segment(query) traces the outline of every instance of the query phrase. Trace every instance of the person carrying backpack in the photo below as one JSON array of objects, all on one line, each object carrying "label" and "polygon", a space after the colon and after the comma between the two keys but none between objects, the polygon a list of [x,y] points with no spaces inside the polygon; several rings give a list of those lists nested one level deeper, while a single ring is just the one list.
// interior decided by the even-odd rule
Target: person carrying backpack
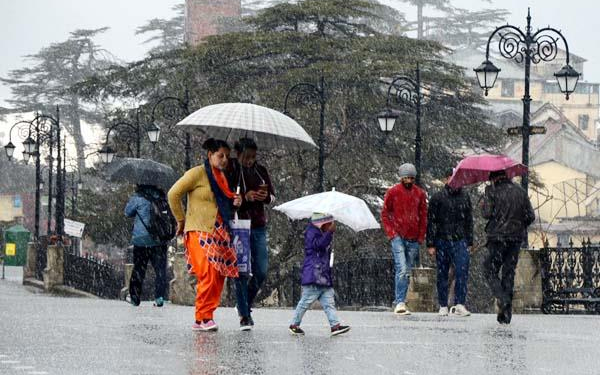
[{"label": "person carrying backpack", "polygon": [[142,287],[148,263],[150,261],[155,271],[155,306],[161,307],[164,303],[167,282],[166,277],[167,255],[167,244],[175,235],[176,223],[169,209],[164,191],[152,185],[137,185],[135,193],[130,198],[125,208],[125,216],[134,218],[134,224],[132,232],[133,258],[134,266],[130,281],[129,292],[131,305],[139,306],[141,299]]}]

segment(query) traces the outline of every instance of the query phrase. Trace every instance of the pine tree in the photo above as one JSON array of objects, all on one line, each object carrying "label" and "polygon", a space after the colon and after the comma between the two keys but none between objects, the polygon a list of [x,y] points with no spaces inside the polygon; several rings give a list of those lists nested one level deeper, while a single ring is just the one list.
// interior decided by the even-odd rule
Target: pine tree
[{"label": "pine tree", "polygon": [[425,7],[431,7],[443,11],[447,11],[451,9],[450,4],[450,0],[399,0],[399,1],[407,3],[417,7],[417,39],[424,39],[424,25],[426,20],[434,18],[429,18],[423,15],[423,11]]},{"label": "pine tree", "polygon": [[77,94],[67,90],[77,83],[84,80],[105,69],[115,62],[114,56],[94,42],[94,38],[109,29],[105,27],[91,30],[77,30],[70,33],[70,37],[64,42],[54,43],[34,54],[25,56],[34,63],[28,67],[10,71],[7,78],[0,78],[1,82],[11,87],[12,98],[7,100],[13,112],[23,112],[38,111],[48,113],[54,113],[54,106],[58,104],[61,109],[61,123],[73,138],[76,146],[79,170],[84,170],[84,152],[85,144],[82,136],[81,125],[82,120],[92,123],[100,122],[102,118],[101,109],[95,105],[83,105]]},{"label": "pine tree", "polygon": [[145,24],[137,28],[135,34],[137,35],[154,34],[142,43],[147,44],[158,42],[159,44],[150,49],[149,53],[159,53],[164,52],[181,47],[184,41],[184,20],[185,4],[178,4],[172,7],[172,10],[176,13],[174,17],[167,19],[155,18],[150,20]]},{"label": "pine tree", "polygon": [[476,49],[486,45],[490,34],[494,27],[505,22],[507,17],[510,13],[504,9],[486,9],[478,11],[472,11],[465,9],[457,8],[453,8],[448,11],[445,17],[440,17],[429,23],[426,32],[428,39],[436,40],[449,47],[458,48]]}]

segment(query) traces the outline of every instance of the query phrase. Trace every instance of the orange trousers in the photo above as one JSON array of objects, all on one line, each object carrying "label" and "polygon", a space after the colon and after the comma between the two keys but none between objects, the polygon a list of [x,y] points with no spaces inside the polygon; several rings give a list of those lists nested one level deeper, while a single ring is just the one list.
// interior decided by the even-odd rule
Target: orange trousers
[{"label": "orange trousers", "polygon": [[186,233],[185,242],[185,246],[188,252],[188,260],[192,266],[192,269],[197,278],[196,296],[195,305],[195,320],[198,321],[213,319],[213,313],[219,305],[224,284],[225,277],[209,263],[206,251],[200,244],[200,240],[201,232],[190,231]]}]

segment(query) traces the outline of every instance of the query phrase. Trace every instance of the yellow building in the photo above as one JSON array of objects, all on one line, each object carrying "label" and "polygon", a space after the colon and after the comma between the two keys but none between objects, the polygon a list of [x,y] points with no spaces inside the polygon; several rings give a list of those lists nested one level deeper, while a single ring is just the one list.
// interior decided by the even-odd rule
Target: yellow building
[{"label": "yellow building", "polygon": [[16,218],[24,216],[23,209],[23,203],[19,194],[0,194],[0,222],[13,222]]},{"label": "yellow building", "polygon": [[32,231],[34,226],[35,179],[34,178],[34,168],[17,162],[9,162],[6,158],[2,149],[0,156],[0,225],[13,223],[23,217],[23,225]]},{"label": "yellow building", "polygon": [[[558,241],[565,246],[571,239],[577,246],[585,239],[589,238],[596,242],[600,240],[600,151],[555,105],[546,104],[533,114],[531,120],[533,125],[546,127],[547,131],[545,135],[535,135],[530,138],[530,169],[534,178],[530,186],[529,194],[537,216],[536,222],[530,229],[530,246],[541,247],[545,238],[553,245]],[[520,137],[516,137],[505,153],[517,160],[521,160],[522,142]]]}]

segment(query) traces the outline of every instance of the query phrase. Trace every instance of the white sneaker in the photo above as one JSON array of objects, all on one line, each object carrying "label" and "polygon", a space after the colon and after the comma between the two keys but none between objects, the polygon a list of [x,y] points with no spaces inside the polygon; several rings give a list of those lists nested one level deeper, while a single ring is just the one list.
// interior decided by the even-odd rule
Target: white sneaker
[{"label": "white sneaker", "polygon": [[446,306],[442,307],[440,307],[438,314],[440,316],[448,316],[449,312],[448,307]]},{"label": "white sneaker", "polygon": [[411,313],[407,308],[405,303],[403,302],[401,302],[397,304],[394,310],[394,313],[398,315],[410,315]]},{"label": "white sneaker", "polygon": [[453,306],[450,311],[452,315],[457,316],[463,317],[470,316],[471,314],[465,307],[465,306],[461,304],[456,304],[458,305]]}]

